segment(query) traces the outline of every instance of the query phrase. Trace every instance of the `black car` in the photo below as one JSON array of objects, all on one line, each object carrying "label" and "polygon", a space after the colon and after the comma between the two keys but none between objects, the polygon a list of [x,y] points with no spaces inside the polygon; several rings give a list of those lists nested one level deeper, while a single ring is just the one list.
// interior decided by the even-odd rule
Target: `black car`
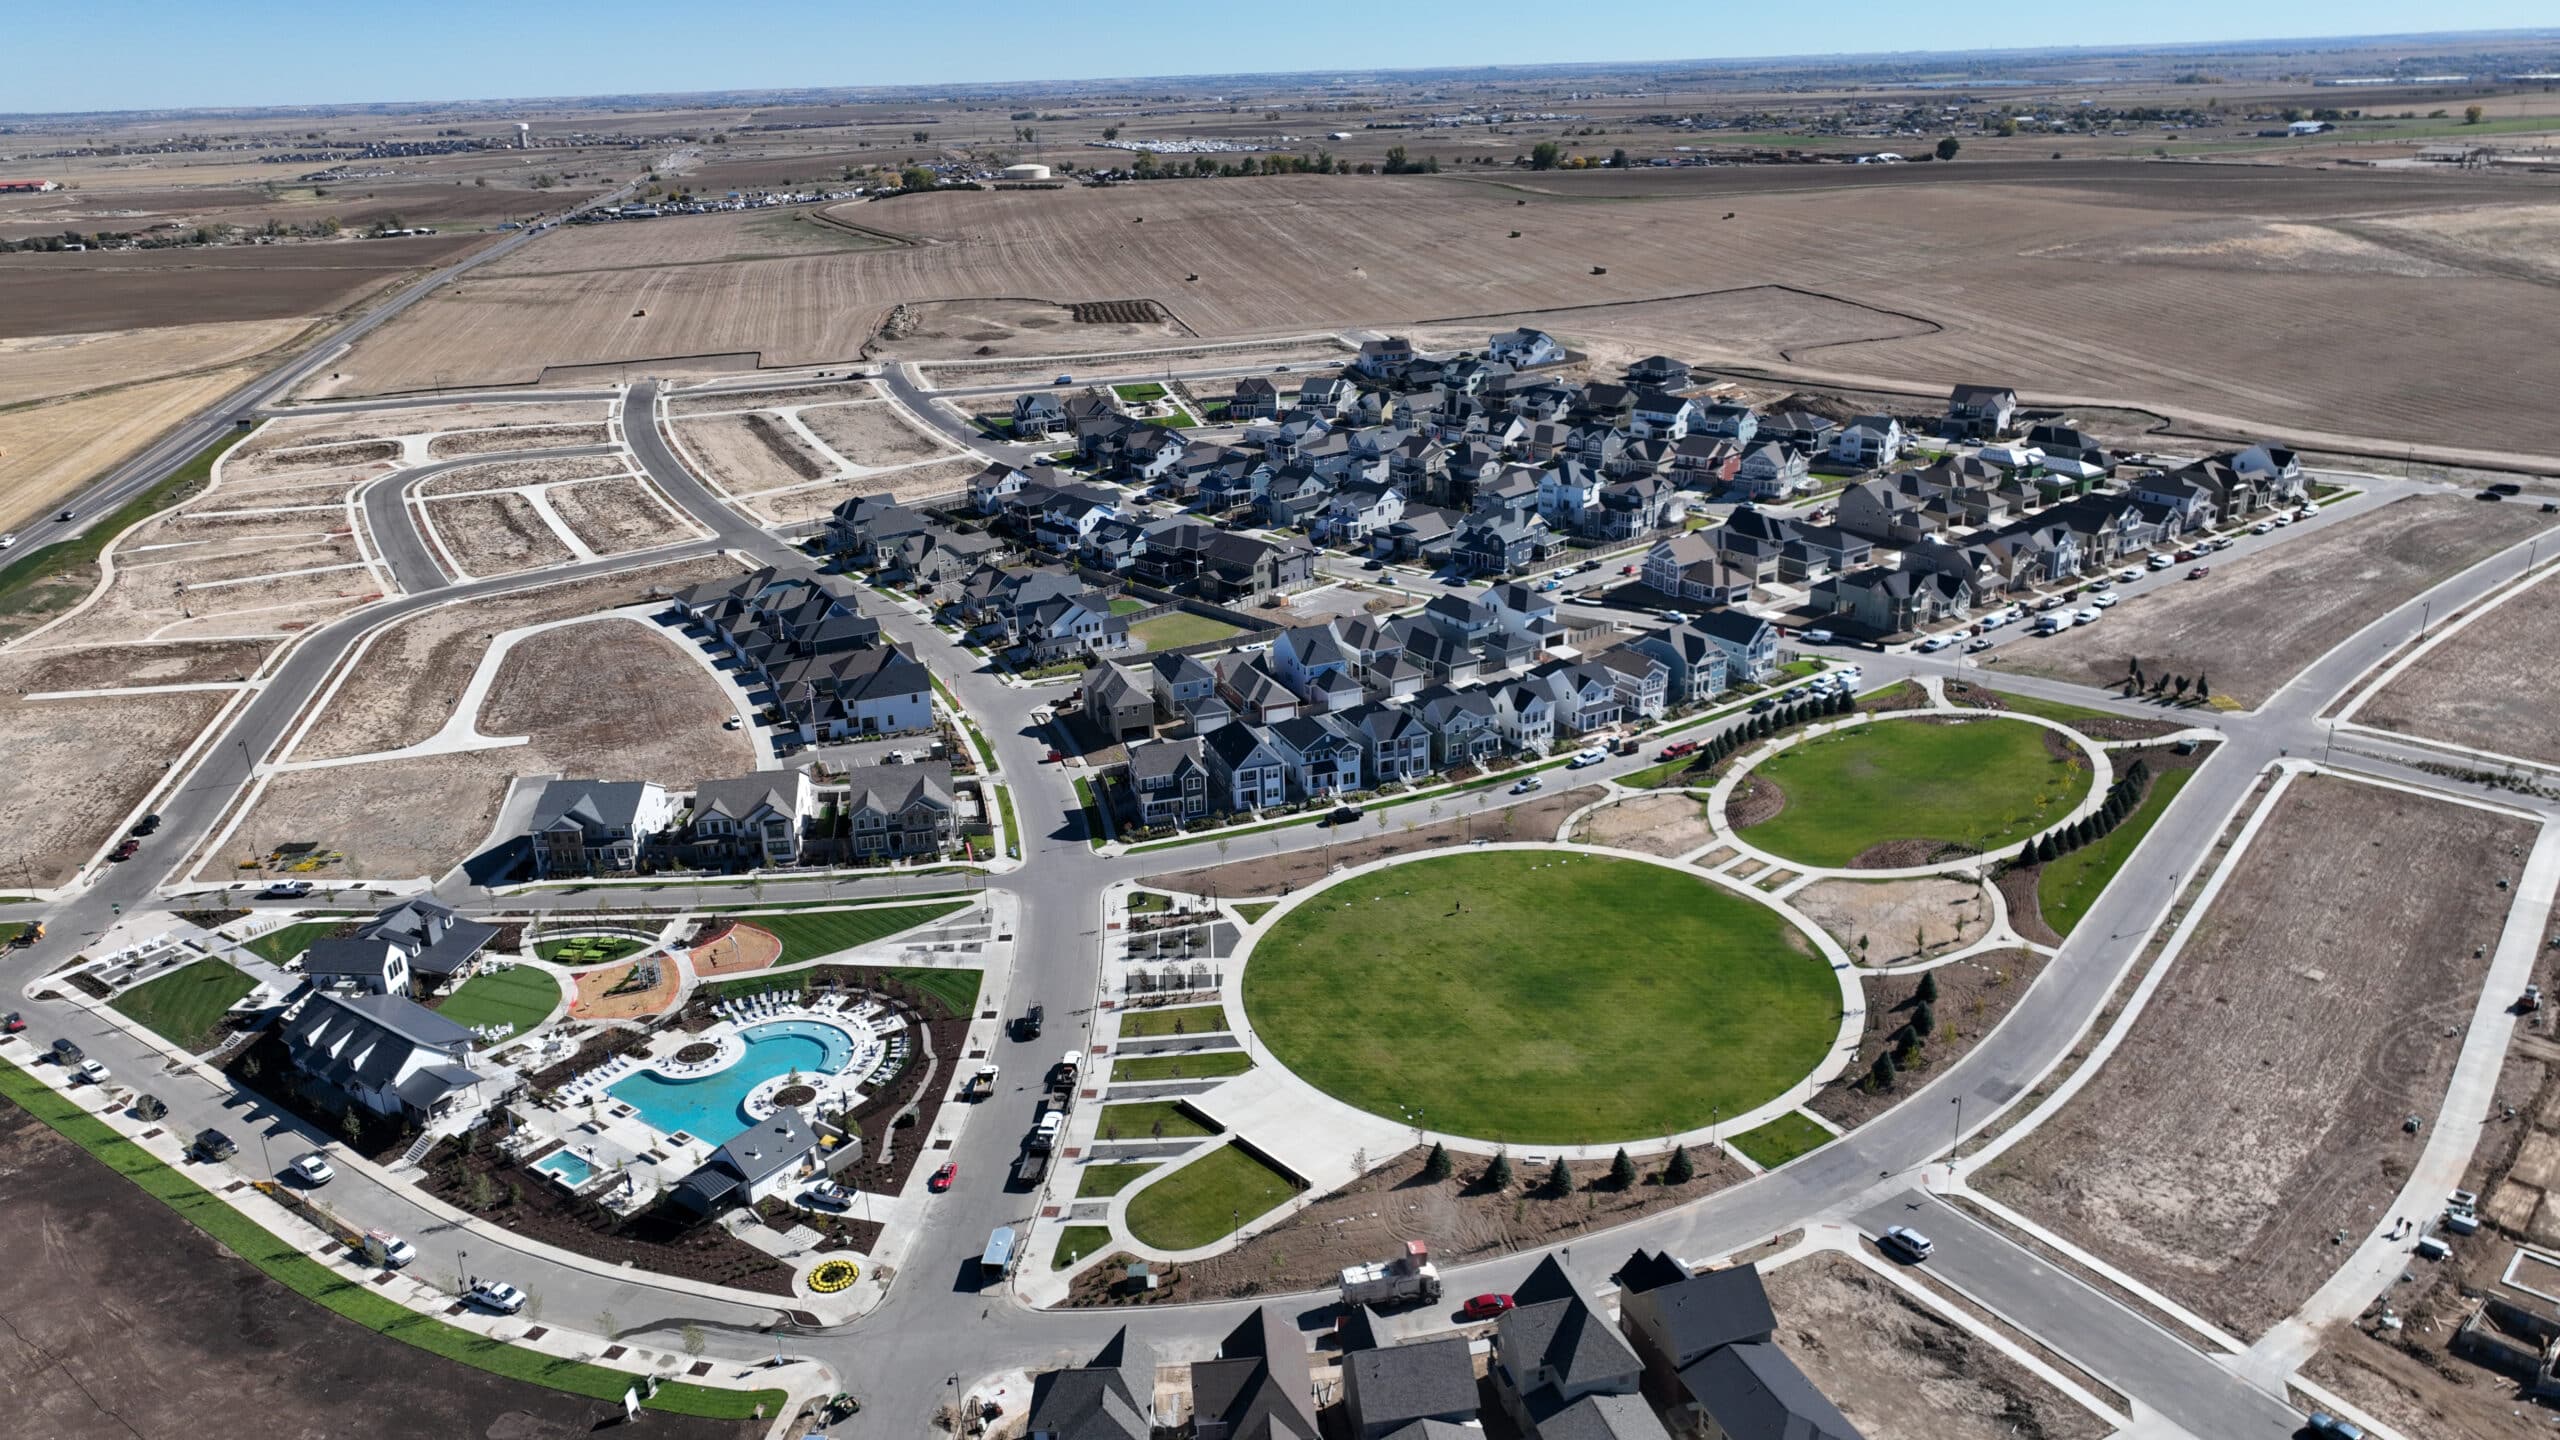
[{"label": "black car", "polygon": [[1013,1023],[1014,1034],[1017,1041],[1026,1041],[1038,1038],[1042,1034],[1045,1018],[1045,1008],[1035,1003]]},{"label": "black car", "polygon": [[1336,808],[1327,816],[1326,824],[1338,827],[1356,822],[1362,818],[1364,813],[1358,806],[1344,805]]},{"label": "black car", "polygon": [[146,837],[156,832],[161,823],[161,817],[157,812],[144,815],[132,828],[129,833],[134,837]]}]

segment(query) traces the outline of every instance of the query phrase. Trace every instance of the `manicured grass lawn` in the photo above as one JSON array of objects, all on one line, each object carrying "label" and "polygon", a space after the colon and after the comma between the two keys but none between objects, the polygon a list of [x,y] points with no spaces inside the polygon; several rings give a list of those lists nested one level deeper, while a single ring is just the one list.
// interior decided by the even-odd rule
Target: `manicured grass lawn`
[{"label": "manicured grass lawn", "polygon": [[1122,400],[1134,404],[1150,403],[1163,399],[1166,393],[1164,386],[1153,382],[1139,382],[1113,386],[1114,391]]},{"label": "manicured grass lawn", "polygon": [[1222,1032],[1229,1028],[1223,1005],[1204,1005],[1137,1010],[1123,1014],[1119,1032],[1124,1039]]},{"label": "manicured grass lawn", "polygon": [[1278,901],[1237,902],[1231,907],[1242,920],[1249,924],[1257,921],[1276,906]]},{"label": "manicured grass lawn", "polygon": [[1110,615],[1126,615],[1146,608],[1145,602],[1124,596],[1113,598],[1110,602]]},{"label": "manicured grass lawn", "polygon": [[1780,813],[1744,832],[1751,844],[1779,856],[1814,865],[1845,866],[1868,849],[1888,842],[1925,839],[1987,852],[2015,844],[2061,819],[2087,792],[2092,781],[2087,765],[2058,760],[2046,751],[2043,728],[2013,720],[1981,719],[1955,723],[1908,720],[1880,721],[1798,743],[1755,768],[1753,773],[1775,784],[1786,797]]},{"label": "manicured grass lawn", "polygon": [[1125,1220],[1133,1239],[1163,1250],[1186,1250],[1211,1243],[1288,1200],[1295,1191],[1286,1178],[1241,1148],[1231,1144],[1186,1165],[1139,1191],[1129,1202]]},{"label": "manicured grass lawn", "polygon": [[1105,1106],[1102,1112],[1097,1133],[1107,1139],[1134,1140],[1140,1139],[1200,1137],[1218,1133],[1174,1100],[1119,1103]]},{"label": "manicured grass lawn", "polygon": [[584,936],[572,938],[538,941],[533,952],[540,959],[573,966],[587,966],[620,960],[646,949],[653,942],[630,936]]},{"label": "manicured grass lawn", "polygon": [[2037,888],[2039,908],[2048,927],[2067,937],[2195,771],[2177,770],[2155,773],[2143,802],[2106,836],[2042,867]]},{"label": "manicured grass lawn", "polygon": [[1176,610],[1132,626],[1130,632],[1134,641],[1144,650],[1162,650],[1227,639],[1245,633],[1242,628],[1213,618]]},{"label": "manicured grass lawn", "polygon": [[1017,858],[1021,855],[1021,836],[1009,787],[999,784],[995,789],[1008,855]]},{"label": "manicured grass lawn", "polygon": [[1672,1134],[1764,1103],[1814,1068],[1836,1037],[1841,1011],[1840,987],[1810,941],[1773,910],[1666,866],[1541,851],[1476,853],[1427,859],[1360,876],[1305,900],[1259,941],[1245,967],[1244,1003],[1265,1045],[1300,1077],[1348,1103],[1394,1119],[1418,1104],[1432,1129],[1503,1143],[1594,1143]]},{"label": "manicured grass lawn", "polygon": [[1242,1049],[1184,1055],[1157,1055],[1118,1059],[1114,1062],[1111,1079],[1122,1082],[1227,1077],[1243,1073],[1252,1067],[1250,1059]]},{"label": "manicured grass lawn", "polygon": [[206,958],[121,993],[111,1003],[114,1008],[192,1054],[209,1048],[218,1040],[220,1023],[229,1008],[256,987],[252,977],[222,960]]},{"label": "manicured grass lawn", "polygon": [[560,982],[548,972],[525,965],[501,971],[477,974],[436,1007],[445,1018],[466,1026],[513,1024],[517,1033],[528,1031],[549,1018],[562,1003]]},{"label": "manicured grass lawn", "polygon": [[1077,1191],[1077,1199],[1114,1196],[1156,1166],[1151,1163],[1129,1163],[1125,1164],[1100,1164],[1088,1166],[1081,1174]]},{"label": "manicured grass lawn", "polygon": [[1052,1269],[1066,1269],[1109,1246],[1113,1233],[1108,1226],[1079,1225],[1064,1227],[1052,1263]]},{"label": "manicured grass lawn", "polygon": [[[424,1350],[499,1375],[597,1399],[618,1400],[633,1381],[629,1373],[523,1349],[448,1325],[409,1309],[371,1290],[356,1271],[333,1269],[305,1255],[84,1111],[74,1101],[0,1060],[0,1093],[55,1129],[279,1283],[347,1319]],[[777,1414],[788,1397],[780,1390],[737,1391],[664,1381],[646,1406],[672,1413],[723,1419],[747,1419],[760,1404],[768,1415]]]},{"label": "manicured grass lawn", "polygon": [[[908,967],[886,967],[870,972],[910,990],[921,991],[941,999],[955,1015],[966,1016],[972,1014],[983,976],[981,970]],[[789,972],[710,983],[703,988],[714,1000],[738,998],[780,990],[797,990],[804,982],[804,975]]]},{"label": "manicured grass lawn", "polygon": [[1173,902],[1172,896],[1158,892],[1136,891],[1131,894],[1128,903],[1129,911],[1134,914],[1169,912]]},{"label": "manicured grass lawn", "polygon": [[327,921],[295,923],[242,943],[242,948],[272,963],[280,965],[298,956],[314,942],[337,930],[341,921]]},{"label": "manicured grass lawn", "polygon": [[894,906],[870,909],[804,912],[767,917],[753,922],[782,941],[777,966],[811,960],[870,943],[940,919],[966,908],[968,901],[955,901],[920,905]]},{"label": "manicured grass lawn", "polygon": [[2076,726],[2121,718],[2108,712],[2068,703],[1998,692],[2001,703],[2010,710]]},{"label": "manicured grass lawn", "polygon": [[1790,1112],[1746,1133],[1727,1137],[1731,1145],[1765,1169],[1773,1169],[1817,1148],[1836,1137],[1831,1132],[1800,1112]]}]

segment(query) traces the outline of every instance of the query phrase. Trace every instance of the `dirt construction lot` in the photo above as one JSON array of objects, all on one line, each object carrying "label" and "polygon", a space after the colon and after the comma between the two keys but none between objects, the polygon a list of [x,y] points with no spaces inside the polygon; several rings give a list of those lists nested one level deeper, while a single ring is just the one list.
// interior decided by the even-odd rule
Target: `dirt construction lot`
[{"label": "dirt construction lot", "polygon": [[526,497],[499,493],[435,500],[420,507],[443,552],[464,576],[485,578],[566,563],[575,557]]},{"label": "dirt construction lot", "polygon": [[2518,871],[2533,825],[2469,807],[2332,778],[2302,777],[2283,794],[2120,1049],[2066,1108],[1977,1177],[1976,1183],[2235,1334],[2251,1339],[2299,1306],[2339,1262],[2332,1231],[2360,1235],[2381,1219],[2421,1141],[2401,1129],[2402,1116],[2435,1114],[2486,964],[2472,949],[2497,943],[2510,897],[2493,882]]},{"label": "dirt construction lot", "polygon": [[820,453],[773,414],[761,413],[684,421],[668,427],[697,469],[732,496],[806,483],[829,475],[835,468]]},{"label": "dirt construction lot", "polygon": [[1885,881],[1830,880],[1814,883],[1795,893],[1789,903],[1815,921],[1863,965],[1891,966],[1961,948],[1982,938],[1990,929],[1991,911],[1980,884],[1946,877]]},{"label": "dirt construction lot", "polygon": [[[14,864],[1,871],[12,884],[47,886],[62,883],[121,824],[163,774],[162,765],[175,759],[215,717],[230,693],[209,691],[43,701],[19,700],[17,684],[9,682],[0,696],[0,772],[15,777],[43,777],[43,784],[16,782],[0,788],[0,825],[11,838]],[[0,671],[15,679],[27,672],[28,662],[12,657]],[[148,854],[134,863],[151,864]]]},{"label": "dirt construction lot", "polygon": [[546,493],[549,502],[564,524],[598,555],[610,555],[698,538],[703,532],[665,503],[654,486],[640,478],[616,478],[553,488]]},{"label": "dirt construction lot", "polygon": [[1763,1273],[1769,1299],[1779,1321],[1775,1341],[1824,1395],[1873,1440],[2099,1440],[2111,1431],[2108,1424],[1996,1349],[1841,1254],[1816,1254]]},{"label": "dirt construction lot", "polygon": [[819,440],[851,464],[874,469],[916,462],[947,451],[946,445],[907,422],[896,408],[883,401],[864,404],[819,407],[802,411],[799,418]]},{"label": "dirt construction lot", "polygon": [[2438,643],[2364,703],[2350,718],[2357,723],[2551,764],[2560,764],[2560,728],[2550,723],[2560,692],[2548,658],[2560,651],[2560,610],[2546,570],[2541,578]]},{"label": "dirt construction lot", "polygon": [[2204,674],[2214,692],[2255,709],[2307,665],[2393,607],[2505,546],[2521,541],[2551,523],[2529,506],[2480,504],[2462,496],[2412,496],[2233,561],[2217,561],[2208,580],[2165,586],[2124,601],[2097,631],[2017,641],[2000,651],[2002,668],[2105,687],[2125,676],[2128,657],[2139,658],[2147,673]]},{"label": "dirt construction lot", "polygon": [[[0,1102],[0,1207],[14,1219],[0,1233],[0,1363],[9,1434],[60,1440],[117,1440],[184,1435],[199,1440],[310,1440],[361,1433],[396,1440],[470,1436],[509,1440],[573,1440],[619,1420],[620,1407],[501,1378],[432,1355],[338,1318],[266,1277],[113,1171],[13,1106]],[[646,1429],[663,1440],[746,1440],[764,1427],[651,1414]]]},{"label": "dirt construction lot", "polygon": [[1603,807],[1578,822],[1570,838],[1578,843],[1612,846],[1668,857],[1680,855],[1704,845],[1713,833],[1707,821],[1707,804],[1700,798],[1682,794],[1641,796]]}]

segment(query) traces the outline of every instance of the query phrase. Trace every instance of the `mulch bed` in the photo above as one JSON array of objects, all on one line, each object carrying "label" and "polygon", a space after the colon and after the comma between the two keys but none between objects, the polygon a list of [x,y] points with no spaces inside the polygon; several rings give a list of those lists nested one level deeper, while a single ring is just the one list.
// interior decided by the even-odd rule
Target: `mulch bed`
[{"label": "mulch bed", "polygon": [[467,1148],[461,1140],[446,1140],[427,1156],[421,1185],[430,1194],[523,1236],[611,1263],[626,1263],[656,1273],[775,1295],[791,1295],[792,1267],[728,1234],[718,1226],[677,1212],[664,1202],[627,1219],[563,1191],[544,1176],[506,1160],[490,1142]]},{"label": "mulch bed", "polygon": [[[2151,719],[2110,716],[2065,722],[2095,740],[2116,741],[2153,739],[2193,727],[2198,722],[2188,719]],[[1999,693],[1959,680],[1948,680],[1944,687],[1946,698],[1954,705],[2002,712],[2009,708]]]},{"label": "mulch bed", "polygon": [[[933,1153],[924,1148],[950,1086],[948,1081],[964,1053],[970,1019],[945,1015],[924,1025],[938,1063],[929,1066],[919,1050],[889,1087],[850,1113],[850,1123],[861,1131],[864,1145],[863,1159],[839,1173],[844,1180],[880,1194],[899,1194],[922,1157]],[[908,1124],[894,1123],[910,1104],[916,1106]]]},{"label": "mulch bed", "polygon": [[2024,939],[2037,944],[2060,946],[2063,938],[2046,924],[2041,915],[2039,887],[2042,866],[2038,865],[2003,867],[1994,880],[2007,908],[2012,928]]},{"label": "mulch bed", "polygon": [[1853,870],[1881,870],[1907,868],[1939,863],[1980,853],[1968,847],[1928,838],[1914,838],[1883,842],[1869,847],[1853,857],[1845,868]]},{"label": "mulch bed", "polygon": [[2044,956],[2023,949],[1997,951],[1938,966],[1927,974],[1936,975],[1937,997],[1931,1006],[1936,1023],[1892,1089],[1873,1093],[1862,1087],[1877,1053],[1891,1048],[1887,1038],[1908,1021],[1921,976],[1864,976],[1867,1011],[1855,1058],[1840,1077],[1816,1092],[1807,1107],[1845,1129],[1853,1127],[1885,1111],[1927,1082],[1933,1069],[1955,1062],[1995,1026],[2021,998],[2046,963]]},{"label": "mulch bed", "polygon": [[816,1099],[816,1089],[807,1085],[786,1086],[771,1097],[777,1108],[793,1108],[806,1106]]},{"label": "mulch bed", "polygon": [[672,1057],[675,1062],[686,1064],[698,1064],[710,1059],[719,1052],[719,1046],[708,1042],[695,1042],[684,1045]]},{"label": "mulch bed", "polygon": [[208,910],[184,910],[175,912],[178,919],[208,930],[215,929],[231,920],[239,918],[250,912],[240,909],[212,909]]},{"label": "mulch bed", "polygon": [[1764,823],[1783,812],[1786,797],[1780,787],[1755,774],[1745,777],[1727,796],[1726,819],[1730,830],[1738,831]]},{"label": "mulch bed", "polygon": [[1926,689],[1916,682],[1907,680],[1857,702],[1857,710],[1867,713],[1877,713],[1912,710],[1928,708],[1932,703]]}]

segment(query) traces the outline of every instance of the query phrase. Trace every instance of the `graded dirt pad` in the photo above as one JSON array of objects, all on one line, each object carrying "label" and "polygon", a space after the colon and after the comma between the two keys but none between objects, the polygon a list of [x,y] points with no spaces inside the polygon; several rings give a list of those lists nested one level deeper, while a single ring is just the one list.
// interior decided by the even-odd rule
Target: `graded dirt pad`
[{"label": "graded dirt pad", "polygon": [[483,578],[566,563],[576,557],[526,498],[509,493],[437,499],[419,507],[426,523],[455,567],[466,577]]},{"label": "graded dirt pad", "polygon": [[1944,877],[1924,877],[1919,879],[1863,881],[1841,879],[1820,881],[1796,891],[1788,902],[1817,924],[1863,965],[1881,967],[1905,963],[1930,955],[1942,954],[1975,943],[1990,931],[1991,909],[1978,882]]},{"label": "graded dirt pad", "polygon": [[[7,1373],[10,1432],[58,1440],[132,1440],[136,1436],[186,1435],[207,1440],[271,1440],[320,1435],[482,1436],[505,1440],[576,1440],[620,1418],[620,1406],[505,1379],[440,1358],[331,1314],[267,1278],[123,1177],[14,1106],[0,1104],[0,1207],[14,1218],[0,1241],[0,1372]],[[647,1428],[669,1440],[744,1440],[764,1427],[653,1413]]]},{"label": "graded dirt pad", "polygon": [[699,537],[703,532],[661,500],[654,486],[634,476],[555,486],[545,493],[548,501],[561,520],[590,549],[600,555],[611,555]]},{"label": "graded dirt pad", "polygon": [[609,419],[615,402],[607,400],[564,400],[508,397],[426,405],[393,405],[378,409],[307,412],[288,411],[262,428],[249,444],[293,445],[364,439],[377,439],[452,431],[602,425]]},{"label": "graded dirt pad", "polygon": [[720,937],[689,952],[688,963],[698,977],[710,977],[768,969],[780,957],[780,940],[768,931],[754,925],[741,923],[732,926]]},{"label": "graded dirt pad", "polygon": [[528,426],[517,428],[476,430],[436,435],[428,444],[429,455],[440,460],[475,454],[599,445],[609,442],[608,426],[596,424]]},{"label": "graded dirt pad", "polygon": [[287,342],[304,331],[307,323],[293,318],[73,334],[57,334],[0,340],[0,406],[136,383],[141,380],[239,364]]},{"label": "graded dirt pad", "polygon": [[670,427],[697,469],[732,497],[801,484],[827,476],[834,469],[818,451],[768,412],[676,422]]},{"label": "graded dirt pad", "polygon": [[2000,650],[2001,667],[2106,688],[2125,675],[2127,657],[2140,658],[2146,673],[2204,674],[2214,692],[2255,708],[2307,665],[2401,602],[2503,548],[2552,524],[2530,506],[2483,504],[2455,495],[2412,496],[2235,560],[2216,561],[2212,578],[2135,595],[2109,612],[2106,624],[2095,632],[2018,640]]},{"label": "graded dirt pad", "polygon": [[2401,1131],[2403,1115],[2434,1115],[2486,964],[2472,949],[2497,943],[2510,899],[2492,881],[2515,872],[2533,826],[2473,808],[2336,779],[2297,778],[2246,851],[2122,1047],[2065,1109],[1995,1163],[1976,1183],[2244,1339],[2295,1310],[2339,1262],[2331,1231],[2361,1234],[2393,1195],[2422,1140]]},{"label": "graded dirt pad", "polygon": [[1884,1440],[2099,1440],[2111,1431],[2107,1423],[1995,1348],[1841,1254],[1815,1254],[1762,1274],[1779,1325],[1774,1339],[1822,1393],[1868,1436]]},{"label": "graded dirt pad", "polygon": [[1988,952],[1938,965],[1924,973],[1935,977],[1937,998],[1930,1002],[1935,1027],[1904,1065],[1904,1072],[1891,1089],[1878,1091],[1864,1085],[1877,1054],[1898,1048],[1893,1036],[1913,1020],[1922,978],[1918,975],[1862,975],[1867,1010],[1854,1055],[1839,1076],[1816,1092],[1806,1107],[1844,1129],[1853,1128],[1899,1103],[1928,1080],[1930,1071],[1952,1064],[1994,1028],[2020,1000],[2047,963],[2046,957],[2023,948]]},{"label": "graded dirt pad", "polygon": [[525,625],[575,617],[626,606],[699,583],[740,573],[738,563],[723,557],[704,557],[522,591],[424,611],[373,635],[306,738],[288,756],[297,761],[371,753],[416,744],[437,732],[449,717],[493,634]]},{"label": "graded dirt pad", "polygon": [[281,477],[298,477],[308,472],[370,466],[399,459],[402,447],[394,440],[310,440],[288,444],[260,445],[254,450],[245,445],[223,457],[225,484]]},{"label": "graded dirt pad", "polygon": [[51,510],[64,497],[131,456],[185,419],[251,380],[257,372],[249,366],[147,382],[106,392],[0,412],[0,532],[12,529]]},{"label": "graded dirt pad", "polygon": [[[43,887],[62,883],[124,821],[183,750],[203,731],[231,696],[227,691],[188,692],[47,701],[19,700],[21,663],[13,656],[6,667],[12,678],[0,700],[0,772],[22,780],[0,788],[0,820],[28,874],[19,883]],[[148,853],[133,863],[152,865],[155,857]]]},{"label": "graded dirt pad", "polygon": [[[246,558],[206,560],[202,571],[181,562],[119,571],[116,581],[87,608],[42,635],[36,643],[49,648],[90,644],[287,634],[380,597],[382,587],[371,569],[350,563],[351,553],[334,559],[322,551],[309,548]],[[216,573],[244,570],[256,578],[216,578]],[[182,580],[189,586],[182,594],[174,586]]]},{"label": "graded dirt pad", "polygon": [[[1603,797],[1603,788],[1594,785],[1554,793],[1467,820],[1429,823],[1426,814],[1408,814],[1410,808],[1370,813],[1390,817],[1390,828],[1382,830],[1372,820],[1339,829],[1337,843],[1149,878],[1150,886],[1186,893],[1234,896],[1275,895],[1315,883],[1330,873],[1329,865],[1350,868],[1376,859],[1465,843],[1469,839],[1536,841],[1552,840],[1565,815]],[[1258,842],[1304,842],[1313,831],[1297,827],[1233,838],[1230,851],[1247,851]],[[1403,828],[1407,819],[1417,822],[1413,829]],[[1214,848],[1204,843],[1193,851]],[[1168,855],[1168,864],[1181,862]]]},{"label": "graded dirt pad", "polygon": [[[912,360],[957,359],[997,356],[1052,355],[1086,349],[1132,349],[1180,343],[1193,335],[1151,302],[1061,305],[1035,301],[1000,299],[908,303],[893,313],[875,341],[876,353]],[[1061,276],[1056,283],[1074,284],[1072,277]]]},{"label": "graded dirt pad", "polygon": [[620,454],[502,461],[464,466],[438,475],[415,487],[411,494],[428,497],[539,485],[625,474],[630,470],[630,462]]},{"label": "graded dirt pad", "polygon": [[753,743],[745,734],[721,728],[735,713],[728,697],[700,661],[684,652],[679,639],[653,625],[624,618],[607,618],[530,635],[508,652],[476,721],[481,733],[493,736],[531,735],[540,764],[514,767],[520,772],[555,770],[574,775],[615,775],[674,784],[749,772],[754,762]]},{"label": "graded dirt pad", "polygon": [[[281,773],[270,778],[252,809],[221,850],[210,853],[199,870],[207,879],[227,875],[238,862],[270,853],[281,844],[306,841],[343,854],[347,863],[337,873],[348,878],[387,880],[437,877],[476,850],[487,837],[513,773],[507,759],[525,759],[526,748],[432,756]],[[399,816],[397,825],[376,824],[366,817]]]},{"label": "graded dirt pad", "polygon": [[196,644],[107,646],[62,650],[38,649],[17,651],[0,665],[10,693],[34,694],[61,691],[233,681],[245,678],[258,670],[274,644],[264,641],[233,641]]},{"label": "graded dirt pad", "polygon": [[[765,260],[883,248],[896,242],[812,217],[815,206],[702,215],[666,216],[640,223],[600,223],[560,227],[482,271],[489,276],[558,274],[591,269],[637,269]],[[804,170],[797,177],[807,183],[815,178]]]},{"label": "graded dirt pad", "polygon": [[1602,807],[1578,822],[1570,838],[1577,843],[1617,847],[1668,857],[1678,855],[1705,844],[1712,834],[1703,799],[1681,794],[1640,796]]},{"label": "graded dirt pad", "polygon": [[930,463],[753,495],[739,502],[746,510],[771,524],[790,524],[823,516],[847,499],[877,495],[894,495],[911,504],[936,497],[955,496],[966,490],[966,482],[986,467],[982,461],[973,458]]},{"label": "graded dirt pad", "polygon": [[641,960],[625,961],[572,975],[575,993],[569,1007],[570,1018],[581,1020],[609,1020],[632,1019],[659,1014],[671,1005],[681,985],[682,974],[672,956],[662,954],[645,958],[657,975],[654,983],[643,986],[630,985]]},{"label": "graded dirt pad", "polygon": [[2560,651],[2560,609],[2546,571],[2531,587],[2491,609],[2433,647],[2367,700],[2351,717],[2355,723],[2560,765],[2560,730],[2550,722],[2560,698],[2560,678],[2553,675],[2548,658]]},{"label": "graded dirt pad", "polygon": [[823,443],[853,465],[875,469],[919,461],[944,452],[948,449],[940,440],[917,429],[897,409],[884,401],[859,404],[823,406],[800,411],[799,419]]},{"label": "graded dirt pad", "polygon": [[667,413],[675,418],[761,409],[772,409],[875,400],[880,392],[866,380],[820,382],[801,386],[785,386],[673,395],[666,399]]}]

